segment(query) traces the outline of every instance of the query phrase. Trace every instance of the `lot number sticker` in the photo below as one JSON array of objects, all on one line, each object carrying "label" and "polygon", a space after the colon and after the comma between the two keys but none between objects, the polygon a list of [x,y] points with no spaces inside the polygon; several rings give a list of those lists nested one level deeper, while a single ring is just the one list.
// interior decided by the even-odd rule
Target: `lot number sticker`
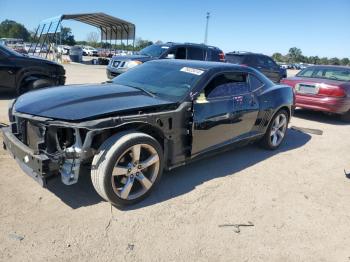
[{"label": "lot number sticker", "polygon": [[203,74],[204,72],[205,71],[193,68],[187,67],[183,67],[180,71],[196,75],[198,75],[198,76]]}]

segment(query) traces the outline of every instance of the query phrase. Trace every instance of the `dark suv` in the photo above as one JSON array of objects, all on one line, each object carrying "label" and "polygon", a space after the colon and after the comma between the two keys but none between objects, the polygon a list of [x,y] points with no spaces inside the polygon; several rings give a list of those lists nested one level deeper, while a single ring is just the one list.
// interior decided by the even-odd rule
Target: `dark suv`
[{"label": "dark suv", "polygon": [[275,82],[279,83],[281,79],[287,77],[286,70],[281,68],[273,59],[266,55],[248,52],[230,52],[225,54],[226,61],[230,63],[244,65],[252,67],[260,71],[271,80]]},{"label": "dark suv", "polygon": [[129,69],[143,63],[151,60],[160,59],[178,59],[197,60],[223,62],[225,61],[225,56],[222,50],[216,47],[201,44],[185,43],[178,43],[168,42],[164,44],[154,44],[147,47],[143,49],[134,55],[120,56],[114,56],[110,61],[107,67],[107,75],[109,79],[111,79],[125,72]]},{"label": "dark suv", "polygon": [[65,81],[65,71],[63,66],[51,61],[37,57],[20,54],[0,44],[0,91],[16,92],[17,96],[31,90],[51,86],[64,85]]}]

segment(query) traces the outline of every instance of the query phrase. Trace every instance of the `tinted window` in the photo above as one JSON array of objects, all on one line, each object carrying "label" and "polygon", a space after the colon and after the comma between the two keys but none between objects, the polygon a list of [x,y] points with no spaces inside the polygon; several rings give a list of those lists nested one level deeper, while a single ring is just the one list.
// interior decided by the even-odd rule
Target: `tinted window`
[{"label": "tinted window", "polygon": [[226,61],[230,63],[237,64],[243,64],[244,56],[242,55],[226,54]]},{"label": "tinted window", "polygon": [[232,96],[240,95],[249,92],[248,78],[246,73],[239,72],[235,73],[229,73],[221,74],[215,77],[208,85],[205,89],[205,94],[207,98],[212,98]]},{"label": "tinted window", "polygon": [[266,60],[265,60],[267,64],[268,68],[274,69],[278,69],[279,68],[275,62],[270,58],[266,58]]},{"label": "tinted window", "polygon": [[178,101],[188,93],[202,76],[205,72],[200,69],[185,67],[177,64],[155,63],[149,62],[151,63],[145,63],[130,70],[113,79],[113,83],[129,86],[137,88],[141,88],[155,94],[157,96],[164,97],[173,101]]},{"label": "tinted window", "polygon": [[204,60],[204,50],[202,48],[194,47],[188,47],[187,50],[187,59],[194,60]]},{"label": "tinted window", "polygon": [[256,56],[257,64],[258,66],[266,68],[268,67],[267,62],[265,57],[261,56]]},{"label": "tinted window", "polygon": [[258,89],[262,87],[264,84],[263,82],[253,75],[251,75],[249,76],[250,86],[250,90],[253,91]]},{"label": "tinted window", "polygon": [[178,47],[175,52],[175,59],[186,59],[186,48],[184,47]]},{"label": "tinted window", "polygon": [[152,57],[158,57],[162,55],[169,47],[168,46],[156,45],[151,45],[147,47],[146,47],[138,52],[142,55],[144,55]]}]

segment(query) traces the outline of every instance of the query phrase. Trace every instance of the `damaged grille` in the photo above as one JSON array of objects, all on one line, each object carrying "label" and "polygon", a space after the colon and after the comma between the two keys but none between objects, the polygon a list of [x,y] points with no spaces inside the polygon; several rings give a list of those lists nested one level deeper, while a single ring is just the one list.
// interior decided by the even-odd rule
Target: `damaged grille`
[{"label": "damaged grille", "polygon": [[21,118],[17,117],[15,122],[11,124],[12,130],[12,131],[22,143],[26,145],[30,148],[36,152],[40,151],[39,150],[39,145],[43,143],[44,143],[44,130],[43,128],[24,118]]}]

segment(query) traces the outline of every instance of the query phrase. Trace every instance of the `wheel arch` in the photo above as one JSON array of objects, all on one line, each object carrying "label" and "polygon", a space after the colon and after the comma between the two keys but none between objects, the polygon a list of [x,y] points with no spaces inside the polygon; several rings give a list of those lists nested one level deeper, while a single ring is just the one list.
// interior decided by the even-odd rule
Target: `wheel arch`
[{"label": "wheel arch", "polygon": [[149,135],[156,139],[160,144],[161,145],[163,150],[165,150],[166,145],[165,144],[165,135],[163,131],[159,128],[155,126],[145,122],[141,121],[136,121],[132,122],[124,123],[115,127],[108,129],[104,130],[99,134],[95,136],[92,142],[92,145],[97,148],[107,139],[114,135],[115,135],[120,132],[130,131],[141,132]]}]

